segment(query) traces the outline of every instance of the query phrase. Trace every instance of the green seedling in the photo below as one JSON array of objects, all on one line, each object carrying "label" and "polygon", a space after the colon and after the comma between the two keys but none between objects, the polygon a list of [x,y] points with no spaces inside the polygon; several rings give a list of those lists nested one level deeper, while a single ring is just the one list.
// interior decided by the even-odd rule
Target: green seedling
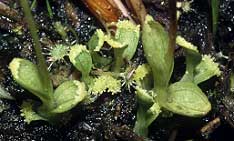
[{"label": "green seedling", "polygon": [[82,75],[81,80],[81,81],[85,82],[86,86],[86,90],[87,89],[89,93],[89,97],[87,98],[86,99],[86,103],[88,103],[92,102],[99,96],[103,93],[105,92],[109,92],[113,94],[120,92],[121,87],[120,80],[117,80],[113,75],[111,72],[103,72],[96,75],[92,75],[90,74],[93,67],[92,59],[93,61],[93,59],[89,50],[87,50],[86,46],[77,44],[77,45],[72,46],[70,51],[69,56],[71,62],[75,67],[76,69],[80,71]]},{"label": "green seedling", "polygon": [[91,76],[90,78],[90,73],[92,69],[93,66],[92,59],[90,52],[87,50],[86,46],[82,45],[75,45],[73,46],[72,46],[69,54],[69,58],[72,63],[76,68],[78,70],[81,72],[82,76],[81,80],[85,82],[87,85],[91,85],[90,84],[92,80]]},{"label": "green seedling", "polygon": [[[25,118],[25,119],[29,124],[33,120],[38,120],[43,119],[49,121],[53,123],[57,122],[57,118],[60,114],[65,112],[69,110],[75,106],[83,100],[87,96],[87,92],[85,86],[85,84],[76,80],[70,80],[63,83],[54,90],[50,79],[45,60],[42,54],[39,38],[37,34],[37,30],[29,7],[27,0],[20,0],[20,3],[23,8],[25,15],[34,44],[34,47],[37,59],[37,65],[25,59],[19,58],[15,58],[10,62],[9,67],[12,74],[16,82],[36,96],[41,100],[41,105],[37,106],[35,101],[28,103],[23,103],[22,108],[22,114]],[[54,56],[58,55],[55,50]]]},{"label": "green seedling", "polygon": [[[104,42],[108,43],[114,50],[114,60],[113,71],[117,73],[121,73],[121,69],[124,65],[124,61],[129,62],[132,58],[136,51],[139,40],[140,34],[140,27],[139,25],[135,25],[129,21],[125,20],[126,21],[120,21],[117,23],[113,23],[108,26],[116,26],[115,36],[111,35],[110,31],[106,34],[102,31],[101,30],[97,30],[92,37],[88,44],[89,50],[91,50],[91,52],[95,52],[100,51],[103,46]],[[91,53],[96,56],[98,56],[94,53]]]},{"label": "green seedling", "polygon": [[[160,113],[162,108],[172,112],[178,114],[191,117],[198,117],[203,116],[208,113],[211,109],[211,105],[206,96],[202,91],[197,85],[202,82],[210,78],[215,75],[219,76],[220,72],[218,66],[210,56],[206,55],[200,55],[196,47],[182,38],[183,37],[177,37],[176,42],[185,49],[186,53],[186,72],[181,80],[172,84],[169,84],[172,73],[174,67],[174,63],[173,48],[169,46],[169,38],[168,34],[163,27],[150,16],[147,16],[142,28],[142,40],[144,52],[149,65],[139,66],[135,72],[135,80],[137,85],[136,88],[136,92],[139,103],[139,106],[137,114],[137,119],[134,130],[137,133],[146,137],[148,132],[148,127],[157,117]],[[153,76],[153,83],[151,86],[148,81],[151,77],[149,76]]]},{"label": "green seedling", "polygon": [[30,104],[32,109],[33,103],[29,104],[26,104],[22,105],[22,109],[25,119],[28,123],[32,121],[33,120],[37,120],[42,119],[47,120],[51,122],[57,122],[55,121],[54,121],[60,113],[63,113],[71,109],[83,100],[87,95],[85,84],[76,80],[72,80],[66,81],[56,88],[54,92],[53,93],[49,93],[43,89],[43,85],[40,79],[40,76],[39,71],[36,65],[29,61],[25,59],[18,58],[14,58],[11,62],[9,66],[9,67],[14,78],[16,82],[36,96],[40,99],[42,103],[41,106],[37,107],[35,112],[31,112],[31,113],[27,111],[34,111],[28,107]]},{"label": "green seedling", "polygon": [[60,22],[56,22],[53,24],[55,29],[57,32],[61,37],[64,41],[68,41],[67,29],[68,28],[61,24],[63,23]]},{"label": "green seedling", "polygon": [[102,94],[104,92],[109,92],[113,94],[117,93],[121,91],[121,84],[120,80],[115,79],[111,74],[106,73],[105,75],[105,73],[99,76],[99,77],[94,79],[94,82],[92,88],[92,93],[98,95]]},{"label": "green seedling", "polygon": [[125,48],[117,49],[114,50],[114,55],[115,59],[113,71],[116,72],[120,72],[121,68],[122,66],[123,68],[124,61],[129,62],[130,62],[136,51],[139,40],[140,34],[140,27],[139,25],[135,25],[129,21],[121,21],[123,22],[118,22],[116,25],[117,29],[115,35],[115,41],[116,39],[119,43],[120,42],[126,46]]},{"label": "green seedling", "polygon": [[48,53],[49,57],[48,57],[47,61],[50,62],[48,69],[49,71],[50,69],[55,62],[59,61],[63,61],[65,56],[67,56],[69,52],[69,46],[68,46],[61,44],[57,44],[49,50],[50,52]]}]

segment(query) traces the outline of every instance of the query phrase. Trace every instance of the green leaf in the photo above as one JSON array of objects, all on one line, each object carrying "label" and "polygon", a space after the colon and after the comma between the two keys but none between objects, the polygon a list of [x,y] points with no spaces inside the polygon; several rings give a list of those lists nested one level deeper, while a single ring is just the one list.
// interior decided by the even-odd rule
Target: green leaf
[{"label": "green leaf", "polygon": [[15,99],[9,94],[11,93],[7,92],[0,84],[0,98],[12,100]]},{"label": "green leaf", "polygon": [[211,109],[211,105],[206,96],[197,85],[191,82],[178,82],[169,86],[168,91],[168,93],[163,101],[160,102],[161,105],[168,110],[178,114],[193,117],[203,116],[206,115]]},{"label": "green leaf", "polygon": [[136,86],[136,92],[138,103],[141,103],[139,104],[147,106],[149,105],[153,105],[154,101],[153,95],[154,96],[152,93],[151,95],[152,91],[151,92],[144,89],[138,86]]},{"label": "green leaf", "polygon": [[104,42],[107,42],[111,47],[116,48],[121,48],[125,46],[125,45],[117,41],[109,35],[105,35],[103,31],[101,29],[97,29],[96,31],[91,38],[88,43],[89,49],[93,51],[100,51],[104,44]]},{"label": "green leaf", "polygon": [[137,98],[139,105],[137,113],[137,119],[134,128],[134,132],[142,136],[147,136],[148,132],[148,128],[151,123],[157,118],[161,111],[160,108],[159,103],[154,100],[155,98],[156,100],[156,94],[152,91],[148,91],[137,86],[136,88],[136,92]]},{"label": "green leaf", "polygon": [[23,87],[38,97],[44,102],[46,102],[51,99],[50,98],[50,97],[46,90],[45,91],[42,83],[40,79],[40,75],[36,65],[29,61],[25,59],[18,58],[14,58],[9,65],[9,67],[13,76],[14,80],[18,83]]},{"label": "green leaf", "polygon": [[148,133],[148,128],[153,121],[157,118],[161,111],[160,108],[161,107],[157,104],[159,103],[155,103],[148,109],[146,108],[140,105],[139,105],[137,113],[137,118],[134,128],[134,132],[138,134],[139,135],[147,137]]},{"label": "green leaf", "polygon": [[34,110],[33,112],[33,101],[23,101],[23,104],[21,106],[21,110],[20,110],[21,112],[21,116],[25,118],[24,121],[29,124],[33,121],[40,120],[46,120],[46,119],[37,114]]},{"label": "green leaf", "polygon": [[112,58],[104,57],[103,57],[97,53],[95,52],[91,52],[92,57],[94,66],[98,68],[104,68],[109,65],[111,64],[112,60]]},{"label": "green leaf", "polygon": [[177,36],[176,39],[176,44],[177,44],[186,49],[187,50],[193,51],[198,53],[198,50],[196,46],[191,43],[187,41],[182,37],[181,36]]},{"label": "green leaf", "polygon": [[109,74],[103,74],[97,78],[94,79],[94,82],[90,89],[91,89],[92,93],[96,95],[101,94],[104,92],[112,92],[110,93],[114,94],[121,91],[121,84],[120,80],[115,79],[114,77]]},{"label": "green leaf", "polygon": [[91,38],[88,42],[88,46],[90,51],[99,51],[102,47],[104,44],[105,40],[105,36],[104,32],[100,29],[97,29],[95,33],[93,34]]},{"label": "green leaf", "polygon": [[[116,24],[117,28],[115,36],[115,40],[128,47],[124,48],[118,49],[115,51],[119,51],[123,59],[127,59],[125,60],[130,61],[134,55],[136,51],[139,40],[140,34],[140,26],[138,25],[134,25],[131,21],[125,20],[124,21],[120,21]],[[119,57],[121,56],[116,56]]]},{"label": "green leaf", "polygon": [[186,56],[186,71],[184,75],[180,81],[194,82],[194,72],[195,68],[199,63],[201,60],[201,55],[198,53],[194,51],[190,50],[186,50],[185,52]]},{"label": "green leaf", "polygon": [[56,61],[61,60],[67,55],[68,55],[69,47],[65,45],[61,44],[58,44],[56,45],[51,49],[50,54],[52,61]]},{"label": "green leaf", "polygon": [[75,67],[82,73],[82,77],[84,74],[84,76],[88,76],[92,68],[93,64],[92,65],[92,60],[91,56],[89,52],[86,48],[85,46],[81,45],[74,45],[73,47],[72,45],[69,55],[70,60]]},{"label": "green leaf", "polygon": [[32,15],[31,10],[28,3],[28,0],[20,0],[20,4],[22,7],[25,15],[25,19],[27,23],[28,27],[32,37],[34,45],[33,45],[35,52],[37,60],[39,73],[40,79],[42,83],[43,87],[43,88],[50,97],[49,99],[51,99],[51,95],[53,94],[53,88],[52,83],[50,79],[49,73],[47,67],[45,59],[42,52],[40,41],[39,42],[38,30],[36,27],[36,25]]},{"label": "green leaf", "polygon": [[53,18],[53,14],[52,9],[50,5],[49,0],[46,0],[46,4],[48,13],[50,18]]},{"label": "green leaf", "polygon": [[183,38],[179,36],[176,39],[177,44],[185,48],[186,58],[186,71],[181,81],[189,81],[198,84],[210,78],[215,75],[218,76],[219,76],[221,72],[220,71],[218,67],[218,64],[214,62],[214,60],[211,56],[207,55],[200,55],[197,49],[197,47],[188,42]]},{"label": "green leaf", "polygon": [[219,69],[218,65],[219,64],[214,62],[214,58],[213,58],[209,55],[203,55],[202,58],[201,62],[196,66],[195,70],[194,79],[194,83],[198,84],[202,82],[207,80],[213,76],[220,76],[221,72]]},{"label": "green leaf", "polygon": [[98,54],[96,51],[99,51],[102,47],[105,41],[105,36],[102,30],[98,29],[97,29],[95,33],[93,34],[91,38],[88,42],[88,48],[92,57],[92,59],[94,66],[99,68],[104,67],[110,64],[112,60],[111,58],[104,57]]},{"label": "green leaf", "polygon": [[74,107],[83,100],[85,99],[88,94],[86,90],[86,87],[84,83],[74,80],[70,80],[72,81],[67,81],[63,83],[55,90],[54,97],[56,105],[56,108],[51,112],[56,113],[62,113],[67,111],[73,108]]},{"label": "green leaf", "polygon": [[143,23],[142,38],[142,43],[146,58],[152,70],[154,78],[154,84],[155,88],[160,87],[167,87],[173,70],[174,62],[174,57],[172,52],[173,50],[169,46],[169,39],[168,34],[163,27],[150,16],[148,15],[146,18],[144,25]]},{"label": "green leaf", "polygon": [[182,37],[181,36],[177,36],[176,41],[176,43],[185,49],[186,63],[186,71],[184,75],[180,81],[184,81],[185,83],[185,81],[192,82],[194,81],[194,72],[195,68],[199,63],[201,60],[201,55],[200,55],[198,50],[196,46],[191,43],[187,41]]},{"label": "green leaf", "polygon": [[149,66],[146,64],[141,64],[143,65],[139,65],[135,71],[133,75],[133,80],[137,82],[139,82],[145,78],[150,72],[151,71]]}]

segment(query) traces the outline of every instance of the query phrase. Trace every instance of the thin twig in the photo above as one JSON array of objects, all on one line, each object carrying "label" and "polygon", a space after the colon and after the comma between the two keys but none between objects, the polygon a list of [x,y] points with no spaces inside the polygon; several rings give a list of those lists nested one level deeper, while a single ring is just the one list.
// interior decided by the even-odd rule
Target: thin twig
[{"label": "thin twig", "polygon": [[201,130],[200,130],[202,135],[208,135],[214,131],[214,129],[215,129],[219,126],[221,121],[219,117],[218,117],[214,119],[201,128]]}]

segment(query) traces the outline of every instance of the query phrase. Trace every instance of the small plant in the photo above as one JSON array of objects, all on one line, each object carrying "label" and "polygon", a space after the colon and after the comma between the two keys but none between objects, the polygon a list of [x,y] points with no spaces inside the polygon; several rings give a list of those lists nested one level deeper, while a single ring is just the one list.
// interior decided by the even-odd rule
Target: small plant
[{"label": "small plant", "polygon": [[93,36],[88,44],[89,50],[96,52],[100,50],[103,46],[104,42],[107,42],[113,49],[114,47],[114,61],[112,70],[117,73],[121,73],[121,68],[124,67],[124,62],[130,62],[130,61],[135,53],[137,48],[138,43],[140,36],[140,26],[136,25],[131,22],[127,20],[123,21],[120,21],[116,23],[109,24],[108,26],[112,26],[116,27],[115,36],[111,35],[111,31],[108,31],[105,35],[101,30],[97,30],[95,34]]},{"label": "small plant", "polygon": [[[181,37],[177,37],[176,42],[180,45],[185,48],[186,54],[186,72],[180,81],[169,85],[170,78],[174,67],[174,59],[172,49],[169,45],[169,39],[168,34],[163,27],[150,16],[147,16],[144,24],[142,28],[142,39],[143,47],[149,66],[145,65],[139,66],[135,72],[136,89],[136,93],[138,98],[139,104],[137,115],[137,119],[134,130],[140,135],[147,136],[148,130],[148,126],[155,120],[162,110],[164,108],[175,113],[191,117],[197,117],[202,116],[208,113],[211,109],[211,105],[208,100],[206,96],[202,91],[197,85],[202,82],[210,78],[215,75],[220,76],[220,71],[217,64],[213,62],[215,61],[208,55],[199,55],[197,48],[190,43],[186,41]],[[153,76],[153,83],[151,86],[149,83],[150,76]]]},{"label": "small plant", "polygon": [[[52,93],[48,93],[43,87],[43,85],[40,79],[40,74],[38,69],[36,65],[29,61],[25,59],[18,58],[14,58],[11,62],[9,66],[9,67],[16,82],[18,83],[33,94],[39,98],[42,102],[41,107],[40,105],[37,109],[38,115],[34,114],[33,118],[32,115],[28,117],[26,113],[25,116],[27,122],[30,122],[32,120],[37,120],[40,115],[41,119],[45,119],[53,123],[59,113],[61,113],[65,112],[69,110],[75,106],[84,99],[87,95],[85,84],[76,80],[72,80],[66,81],[56,88],[54,92]],[[24,105],[30,105],[30,104],[25,104],[21,106],[26,109],[29,108]],[[31,107],[33,104],[31,101]]]},{"label": "small plant", "polygon": [[[120,92],[121,88],[121,79],[124,72],[120,74],[121,67],[124,67],[124,60],[130,61],[135,53],[138,44],[139,36],[139,27],[128,21],[120,21],[117,23],[112,23],[112,26],[116,26],[115,36],[112,36],[109,30],[106,35],[102,30],[98,29],[91,38],[87,45],[88,47],[81,45],[76,45],[72,46],[69,55],[70,60],[72,63],[82,74],[81,81],[85,82],[91,98],[87,101],[93,101],[100,95],[105,92],[109,92],[113,94]],[[114,63],[113,67],[114,72],[102,71],[95,75],[91,75],[92,68],[102,68],[106,66],[111,63],[112,59],[102,56],[97,52],[100,52],[103,47],[105,42],[109,44],[114,50]]]},{"label": "small plant", "polygon": [[[105,72],[95,75],[91,75],[91,72],[94,66],[93,64],[93,60],[102,65],[109,60],[96,53],[102,48],[105,41],[112,47],[117,49],[125,47],[117,54],[119,60],[120,58],[122,63],[124,59],[130,60],[134,54],[138,43],[139,35],[139,26],[136,26],[127,21],[121,21],[116,24],[117,27],[116,34],[113,38],[110,33],[105,35],[100,29],[96,32],[88,43],[89,50],[83,45],[76,44],[70,47],[60,44],[55,46],[50,52],[50,57],[49,61],[53,62],[62,60],[65,56],[69,56],[70,61],[75,67],[82,74],[81,81],[75,80],[68,80],[59,85],[56,89],[53,88],[46,65],[45,59],[42,55],[41,46],[40,48],[39,38],[36,32],[37,30],[31,14],[30,9],[26,0],[21,0],[21,4],[25,13],[31,34],[34,42],[38,65],[36,65],[26,59],[18,58],[14,58],[9,65],[12,75],[16,82],[36,96],[41,100],[41,106],[35,106],[36,101],[24,101],[21,107],[22,108],[21,112],[24,117],[26,122],[29,123],[34,120],[46,120],[55,124],[59,119],[60,114],[68,111],[82,101],[89,102],[93,102],[98,96],[104,92],[110,92],[113,94],[120,92],[121,88],[120,80],[118,80],[119,75],[109,72]],[[128,36],[132,42],[127,41]],[[100,60],[94,60],[98,58]]]},{"label": "small plant", "polygon": [[50,70],[53,64],[57,61],[63,61],[65,56],[67,56],[69,51],[69,46],[61,44],[57,44],[49,50],[50,52],[48,53],[49,57],[48,57],[47,61],[50,62],[48,69],[49,70]]},{"label": "small plant", "polygon": [[[59,121],[61,114],[66,112],[81,103],[87,104],[93,102],[97,97],[106,92],[112,94],[120,93],[123,85],[125,85],[129,91],[130,87],[134,87],[138,101],[137,120],[134,129],[135,132],[143,136],[147,136],[149,126],[158,116],[161,112],[165,109],[174,113],[191,117],[196,117],[203,116],[211,110],[211,105],[206,96],[197,85],[207,80],[215,75],[219,76],[221,72],[211,56],[207,55],[202,55],[198,52],[197,47],[188,42],[183,38],[179,36],[176,39],[176,43],[184,48],[186,56],[186,72],[180,81],[170,84],[171,77],[174,67],[174,48],[170,47],[169,36],[161,24],[157,23],[150,15],[146,16],[145,21],[142,26],[142,42],[144,51],[148,64],[143,64],[136,67],[129,65],[136,51],[140,36],[140,26],[126,20],[115,23],[107,24],[107,34],[98,29],[94,34],[86,45],[76,44],[70,47],[60,44],[55,46],[50,53],[50,61],[54,62],[61,60],[66,56],[68,56],[72,64],[81,74],[80,80],[67,80],[55,88],[52,85],[46,62],[42,53],[36,27],[26,0],[20,0],[22,6],[24,11],[32,38],[37,59],[37,64],[33,64],[31,61],[20,58],[14,58],[9,65],[12,75],[16,82],[36,96],[41,100],[41,105],[34,101],[24,101],[21,107],[22,116],[24,116],[27,124],[34,120],[46,120],[53,123],[57,123]],[[66,32],[61,24],[57,23],[57,31],[60,31],[61,37],[67,38]],[[113,51],[113,58],[102,54],[107,42],[109,51]],[[190,3],[187,3],[187,10],[188,8]],[[112,31],[110,27],[114,27]]]},{"label": "small plant", "polygon": [[[25,59],[19,58],[14,58],[11,62],[9,66],[14,79],[18,83],[23,87],[39,98],[42,102],[40,106],[35,107],[35,111],[32,109],[35,105],[35,101],[28,103],[24,102],[22,106],[22,114],[25,118],[25,119],[29,124],[33,120],[37,120],[42,119],[47,120],[53,123],[57,122],[57,118],[60,114],[65,112],[69,110],[75,106],[87,97],[87,93],[85,84],[76,80],[70,80],[63,83],[54,90],[51,82],[44,57],[43,57],[39,41],[39,38],[36,32],[37,30],[32,16],[30,10],[29,6],[26,0],[21,0],[21,5],[23,8],[27,22],[29,26],[29,29],[33,39],[35,52],[36,52],[38,66],[29,61]],[[52,51],[54,61],[61,59],[61,53],[60,55],[56,49]],[[68,51],[65,49],[62,56]]]}]

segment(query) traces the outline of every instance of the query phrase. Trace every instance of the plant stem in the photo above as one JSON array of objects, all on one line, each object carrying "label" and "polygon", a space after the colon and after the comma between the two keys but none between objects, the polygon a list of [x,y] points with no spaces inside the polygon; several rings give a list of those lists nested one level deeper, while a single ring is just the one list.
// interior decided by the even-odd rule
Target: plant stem
[{"label": "plant stem", "polygon": [[55,103],[50,101],[51,102],[46,102],[48,103],[44,102],[38,109],[38,111],[37,111],[40,116],[46,119],[49,119],[47,120],[51,123],[55,123],[58,121],[56,120],[57,114],[55,113],[50,112],[55,108]]},{"label": "plant stem", "polygon": [[216,33],[218,22],[219,10],[219,6],[220,0],[211,0],[212,15],[212,26],[214,36]]},{"label": "plant stem", "polygon": [[46,0],[47,10],[50,18],[53,18],[53,14],[50,4],[48,0]]},{"label": "plant stem", "polygon": [[114,49],[114,53],[115,59],[113,68],[113,72],[118,73],[119,73],[124,62],[122,56],[122,49]]},{"label": "plant stem", "polygon": [[82,74],[81,80],[84,82],[85,82],[86,86],[90,85],[92,82],[92,77],[88,74]]},{"label": "plant stem", "polygon": [[44,57],[42,54],[41,45],[39,41],[39,37],[37,33],[38,30],[37,29],[32,15],[31,12],[29,5],[27,0],[20,0],[20,3],[23,9],[25,16],[26,21],[33,40],[33,45],[37,58],[38,67],[40,75],[40,78],[42,82],[44,89],[45,93],[49,94],[48,95],[48,99],[49,97],[51,101],[53,98],[53,90],[52,83],[49,77],[49,71],[48,73],[46,62]]}]

